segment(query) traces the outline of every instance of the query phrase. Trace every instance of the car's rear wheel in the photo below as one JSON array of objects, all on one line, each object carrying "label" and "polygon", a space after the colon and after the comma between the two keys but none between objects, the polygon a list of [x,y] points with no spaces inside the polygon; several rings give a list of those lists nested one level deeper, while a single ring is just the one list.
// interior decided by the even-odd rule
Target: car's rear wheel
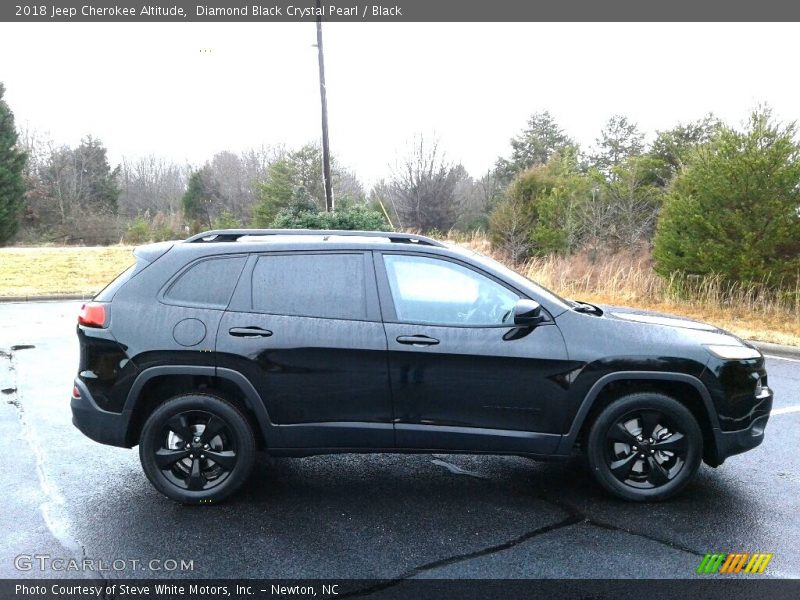
[{"label": "car's rear wheel", "polygon": [[600,412],[590,429],[587,445],[587,456],[592,473],[604,488],[620,498],[635,501],[652,501],[663,500],[680,492],[694,476],[701,462],[703,451],[703,437],[696,419],[684,405],[670,397],[659,393],[644,392],[624,396],[611,403]]},{"label": "car's rear wheel", "polygon": [[248,477],[254,463],[255,443],[253,432],[247,420],[235,406],[221,398],[207,394],[194,393],[175,397],[158,407],[147,420],[143,428],[139,446],[142,467],[149,480],[161,492],[171,499],[187,504],[206,504],[220,501],[236,491]]}]

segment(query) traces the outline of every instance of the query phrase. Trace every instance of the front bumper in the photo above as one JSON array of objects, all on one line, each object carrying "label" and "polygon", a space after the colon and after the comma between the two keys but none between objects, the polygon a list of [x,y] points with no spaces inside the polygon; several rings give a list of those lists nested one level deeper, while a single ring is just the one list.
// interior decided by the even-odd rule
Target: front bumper
[{"label": "front bumper", "polygon": [[72,422],[83,434],[95,441],[104,444],[121,447],[131,447],[126,442],[126,437],[128,426],[128,420],[127,415],[105,411],[97,406],[87,388],[80,379],[76,379],[74,383],[79,392],[79,396],[73,395],[71,399]]},{"label": "front bumper", "polygon": [[759,399],[758,410],[761,414],[753,419],[748,427],[740,430],[730,431],[723,431],[717,428],[713,430],[715,441],[715,456],[707,462],[713,466],[721,465],[728,457],[745,452],[758,446],[763,442],[765,429],[769,418],[773,402],[773,394],[768,388],[763,396]]}]

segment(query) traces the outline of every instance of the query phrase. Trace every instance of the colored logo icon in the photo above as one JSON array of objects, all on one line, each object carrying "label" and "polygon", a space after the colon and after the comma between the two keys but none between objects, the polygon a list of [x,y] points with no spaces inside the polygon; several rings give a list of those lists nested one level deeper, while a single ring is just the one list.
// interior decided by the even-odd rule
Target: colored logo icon
[{"label": "colored logo icon", "polygon": [[716,553],[712,554],[706,554],[695,572],[702,574],[735,574],[739,573],[758,574],[763,573],[773,556],[773,553]]}]

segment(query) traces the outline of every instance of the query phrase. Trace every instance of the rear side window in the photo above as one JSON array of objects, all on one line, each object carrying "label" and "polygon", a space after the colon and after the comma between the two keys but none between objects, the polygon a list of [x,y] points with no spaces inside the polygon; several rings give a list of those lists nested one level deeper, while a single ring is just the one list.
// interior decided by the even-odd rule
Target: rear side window
[{"label": "rear side window", "polygon": [[233,257],[220,257],[203,260],[194,264],[179,277],[169,288],[164,296],[169,302],[185,305],[207,306],[217,308],[225,308],[228,304],[233,291],[246,260],[243,255]]},{"label": "rear side window", "polygon": [[94,297],[94,300],[100,302],[110,302],[118,290],[136,274],[144,268],[148,263],[140,260],[129,267],[113,280]]},{"label": "rear side window", "polygon": [[252,309],[271,314],[354,320],[363,320],[367,317],[364,259],[362,254],[326,254],[261,255],[258,260],[253,271],[252,292]]}]

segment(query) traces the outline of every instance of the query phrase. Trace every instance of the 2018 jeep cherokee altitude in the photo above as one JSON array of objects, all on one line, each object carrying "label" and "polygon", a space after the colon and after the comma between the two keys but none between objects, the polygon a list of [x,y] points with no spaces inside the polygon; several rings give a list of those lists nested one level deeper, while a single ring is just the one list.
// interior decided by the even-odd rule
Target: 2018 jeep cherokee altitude
[{"label": "2018 jeep cherokee altitude", "polygon": [[186,503],[216,502],[234,492],[248,476],[259,448],[279,457],[348,452],[426,452],[515,454],[539,458],[567,458],[576,448],[584,451],[597,482],[618,497],[640,501],[665,499],[683,489],[703,461],[714,466],[761,443],[773,400],[760,351],[714,326],[672,317],[565,300],[486,257],[421,236],[375,232],[224,230],[199,234],[184,241],[155,244],[136,249],[137,262],[84,307],[79,318],[80,364],[71,400],[74,424],[91,439],[118,447],[138,446],[143,469],[154,486],[168,497]]}]

